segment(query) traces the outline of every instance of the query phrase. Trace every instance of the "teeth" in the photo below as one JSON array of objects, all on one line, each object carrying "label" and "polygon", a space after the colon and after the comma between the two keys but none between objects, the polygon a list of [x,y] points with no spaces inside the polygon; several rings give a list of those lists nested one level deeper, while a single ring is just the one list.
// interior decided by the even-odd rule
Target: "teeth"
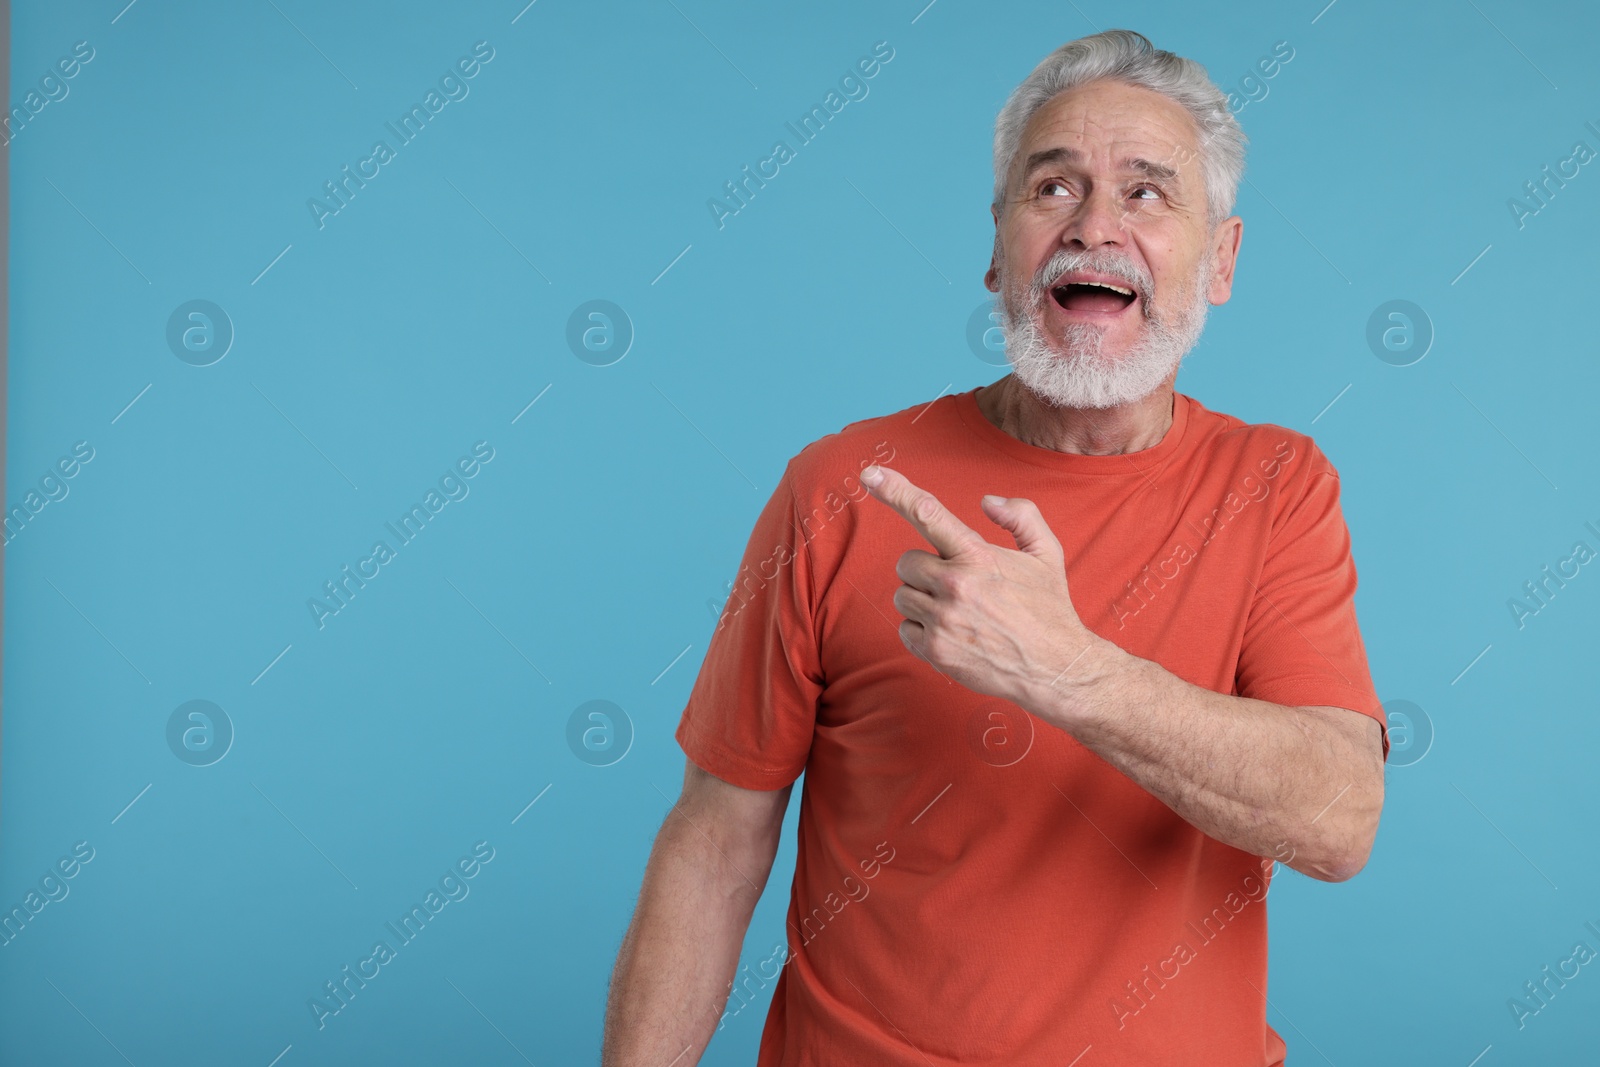
[{"label": "teeth", "polygon": [[1068,284],[1073,284],[1094,286],[1107,289],[1118,293],[1125,296],[1134,296],[1133,290],[1105,283],[1088,281],[1062,283],[1058,288],[1063,287]]}]

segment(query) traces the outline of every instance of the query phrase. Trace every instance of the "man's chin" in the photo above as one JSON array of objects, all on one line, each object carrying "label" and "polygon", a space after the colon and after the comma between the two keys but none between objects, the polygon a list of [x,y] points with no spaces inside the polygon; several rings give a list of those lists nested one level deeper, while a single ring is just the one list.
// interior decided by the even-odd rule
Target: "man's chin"
[{"label": "man's chin", "polygon": [[1050,367],[1058,367],[1064,363],[1080,370],[1102,373],[1114,372],[1129,356],[1129,351],[1108,348],[1096,344],[1086,345],[1067,343],[1047,338],[1038,353],[1047,360]]},{"label": "man's chin", "polygon": [[1064,361],[1080,366],[1113,369],[1127,354],[1126,352],[1110,351],[1100,347],[1088,347],[1051,342],[1044,345],[1044,351],[1053,362]]},{"label": "man's chin", "polygon": [[1065,326],[1040,323],[1036,317],[1032,333],[1039,345],[1052,356],[1098,365],[1114,366],[1137,348],[1147,338],[1141,329],[1135,329],[1132,336],[1123,336],[1127,331],[1120,329],[1114,337],[1109,326],[1089,323],[1072,323]]},{"label": "man's chin", "polygon": [[1059,396],[1020,375],[1015,375],[1019,385],[1030,394],[1040,406],[1054,410],[1067,409],[1093,411],[1103,411],[1139,402],[1154,392],[1154,388],[1137,396],[1120,395],[1116,396],[1094,395],[1081,393],[1068,396]]},{"label": "man's chin", "polygon": [[1175,368],[1170,366],[1153,382],[1150,377],[1157,369],[1150,366],[1135,367],[1130,365],[1137,360],[1134,353],[1110,354],[1048,344],[1035,349],[1032,357],[1012,363],[1013,376],[1038,402],[1049,407],[1102,410],[1139,402],[1157,391]]}]

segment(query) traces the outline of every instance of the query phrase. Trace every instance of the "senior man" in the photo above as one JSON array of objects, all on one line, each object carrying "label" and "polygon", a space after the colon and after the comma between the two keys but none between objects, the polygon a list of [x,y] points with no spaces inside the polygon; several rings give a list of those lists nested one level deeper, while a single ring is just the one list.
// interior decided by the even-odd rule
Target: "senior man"
[{"label": "senior man", "polygon": [[[1266,1022],[1267,886],[1274,860],[1326,882],[1348,879],[1366,864],[1381,809],[1387,739],[1352,604],[1357,581],[1334,468],[1305,434],[1218,413],[1174,389],[1178,364],[1199,336],[1209,306],[1228,300],[1243,224],[1231,212],[1246,140],[1203,67],[1114,29],[1063,45],[1011,94],[996,123],[995,249],[985,282],[998,296],[1013,373],[993,384],[843,427],[796,454],[761,514],[675,736],[688,756],[683,791],[657,837],[611,985],[603,1060],[607,1067],[687,1067],[697,1061],[724,1013],[772,988],[758,1059],[762,1067],[1279,1065],[1286,1044]],[[792,782],[806,771],[785,943],[739,966],[741,941],[770,871]]]}]

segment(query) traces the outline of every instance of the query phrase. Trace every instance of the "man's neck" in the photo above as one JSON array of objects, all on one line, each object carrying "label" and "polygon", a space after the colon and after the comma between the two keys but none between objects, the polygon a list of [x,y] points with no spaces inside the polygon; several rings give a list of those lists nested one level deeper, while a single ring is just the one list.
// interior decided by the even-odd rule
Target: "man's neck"
[{"label": "man's neck", "polygon": [[1170,379],[1147,396],[1131,403],[1108,408],[1053,407],[1043,403],[1016,380],[1014,375],[1009,375],[978,390],[976,400],[984,416],[1002,431],[1030,445],[1061,452],[1094,455],[1114,455],[1144,450],[1159,444],[1172,424],[1175,400],[1174,383]]}]

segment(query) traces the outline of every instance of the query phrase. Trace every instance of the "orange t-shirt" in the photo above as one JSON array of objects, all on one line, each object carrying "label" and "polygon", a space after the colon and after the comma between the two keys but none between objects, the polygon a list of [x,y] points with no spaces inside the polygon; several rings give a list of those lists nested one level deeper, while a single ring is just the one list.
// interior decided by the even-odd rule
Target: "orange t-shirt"
[{"label": "orange t-shirt", "polygon": [[810,444],[792,459],[758,519],[675,736],[690,760],[743,788],[778,790],[805,772],[784,958],[760,1043],[759,1067],[921,1067],[970,1064],[1040,1067],[1183,1064],[1270,1065],[1281,1063],[1286,1044],[1266,1022],[1268,860],[1210,838],[1067,734],[1008,702],[970,692],[910,653],[898,638],[895,561],[908,549],[933,550],[907,521],[868,494],[855,476],[870,462],[894,467],[993,543],[1014,549],[1012,536],[980,512],[982,493],[1033,499],[1063,546],[1073,607],[1091,631],[1201,687],[1283,705],[1339,705],[1383,722],[1352,605],[1357,582],[1335,469],[1307,435],[1271,424],[1249,425],[1175,393],[1172,426],[1155,447],[1107,457],[1062,453],[1018,441],[984,418],[973,390],[849,425]]}]

